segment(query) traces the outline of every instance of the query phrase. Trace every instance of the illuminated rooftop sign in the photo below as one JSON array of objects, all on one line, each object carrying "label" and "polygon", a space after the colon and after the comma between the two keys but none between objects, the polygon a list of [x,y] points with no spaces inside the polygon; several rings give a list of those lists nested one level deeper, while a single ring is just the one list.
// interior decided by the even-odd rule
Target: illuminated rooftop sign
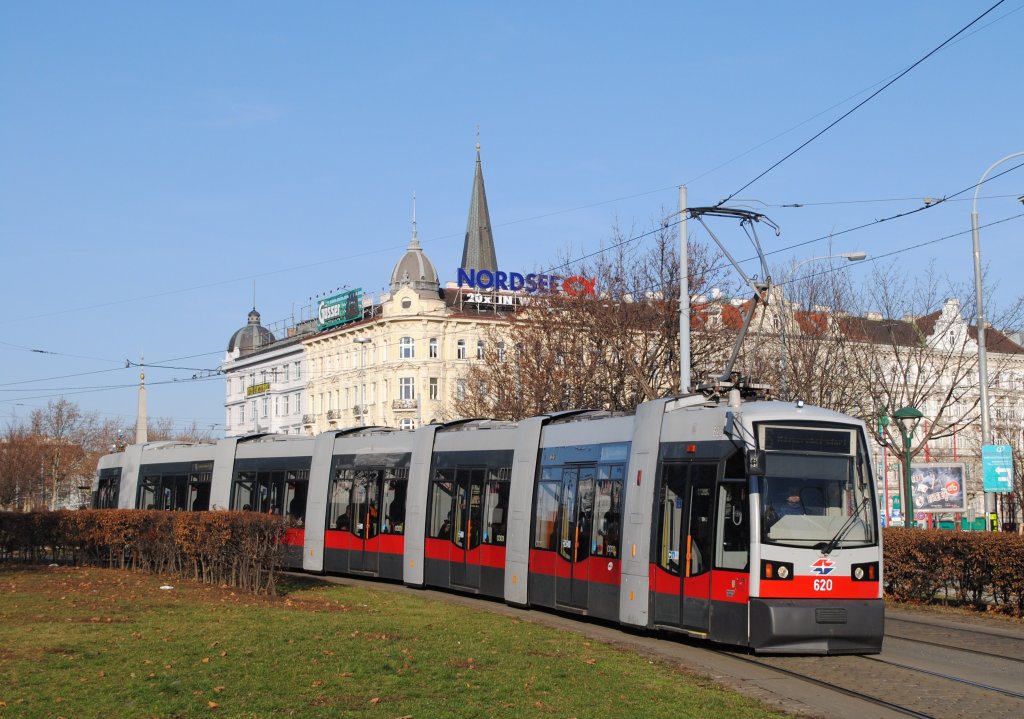
[{"label": "illuminated rooftop sign", "polygon": [[529,273],[525,274],[511,272],[469,269],[460,267],[457,271],[458,276],[457,285],[483,290],[525,291],[526,293],[545,292],[554,293],[563,292],[571,296],[594,295],[596,279],[590,279],[580,276],[563,277],[558,275]]}]

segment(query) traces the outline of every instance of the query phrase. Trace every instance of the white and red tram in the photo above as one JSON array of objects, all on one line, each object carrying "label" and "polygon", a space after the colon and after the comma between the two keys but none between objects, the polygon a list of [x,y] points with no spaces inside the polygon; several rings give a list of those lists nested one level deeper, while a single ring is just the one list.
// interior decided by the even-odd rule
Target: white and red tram
[{"label": "white and red tram", "polygon": [[94,506],[178,510],[232,509],[279,513],[288,518],[286,565],[311,572],[348,573],[491,596],[515,605],[541,607],[598,617],[633,627],[672,630],[761,652],[835,654],[880,652],[884,624],[881,541],[866,430],[860,420],[819,408],[776,401],[741,402],[735,392],[727,403],[696,395],[646,402],[632,416],[586,411],[537,416],[518,422],[468,420],[404,431],[373,427],[328,432],[315,437],[252,435],[203,444],[149,443],[101,458],[94,488]]}]

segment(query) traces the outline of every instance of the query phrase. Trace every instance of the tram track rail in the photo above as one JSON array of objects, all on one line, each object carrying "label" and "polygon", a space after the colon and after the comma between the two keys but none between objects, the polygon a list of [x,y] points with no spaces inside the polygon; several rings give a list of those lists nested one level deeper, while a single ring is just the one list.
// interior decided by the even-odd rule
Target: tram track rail
[{"label": "tram track rail", "polygon": [[826,689],[860,701],[904,715],[921,719],[939,719],[938,717],[868,694],[839,685],[802,672],[772,664],[758,657],[741,655],[729,650],[719,650],[712,650],[736,660],[769,669],[782,675],[803,681],[814,686]]},{"label": "tram track rail", "polygon": [[[1000,633],[969,626],[938,625],[910,619],[887,617],[884,637],[929,646],[1024,664],[1024,636],[1016,636],[1010,633]],[[915,625],[936,636],[929,638],[906,632],[895,632],[892,628],[893,623]],[[989,643],[1001,646],[1001,651],[990,651],[976,648],[979,636],[990,639]]]},{"label": "tram track rail", "polygon": [[1013,691],[940,672],[925,669],[873,656],[862,656],[864,660],[876,662],[908,671],[924,674],[947,681],[963,684],[984,690],[994,692],[1011,697],[1024,700],[1024,693]]}]

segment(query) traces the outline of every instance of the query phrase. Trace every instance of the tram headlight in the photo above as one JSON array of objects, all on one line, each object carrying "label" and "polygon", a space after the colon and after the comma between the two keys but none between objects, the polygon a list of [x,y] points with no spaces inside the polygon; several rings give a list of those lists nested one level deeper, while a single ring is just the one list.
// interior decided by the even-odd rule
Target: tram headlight
[{"label": "tram headlight", "polygon": [[857,563],[851,566],[851,580],[859,582],[875,582],[879,580],[879,562]]},{"label": "tram headlight", "polygon": [[792,580],[794,575],[793,564],[788,562],[781,562],[770,560],[761,560],[761,578],[768,580]]}]

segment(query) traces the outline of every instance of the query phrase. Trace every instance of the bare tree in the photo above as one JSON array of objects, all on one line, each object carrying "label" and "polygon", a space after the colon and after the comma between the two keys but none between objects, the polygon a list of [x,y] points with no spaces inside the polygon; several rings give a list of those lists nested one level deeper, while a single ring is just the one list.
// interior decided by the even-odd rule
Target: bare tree
[{"label": "bare tree", "polygon": [[[858,410],[861,388],[857,377],[848,371],[854,339],[845,332],[845,322],[855,302],[855,293],[847,271],[830,269],[787,280],[774,287],[770,303],[760,315],[741,357],[742,365],[753,380],[771,385],[779,399],[801,399],[811,404],[846,413]],[[791,277],[792,273],[779,272],[780,276]]]},{"label": "bare tree", "polygon": [[[524,308],[491,330],[484,359],[470,369],[456,399],[462,413],[513,419],[560,409],[583,408],[631,410],[644,400],[679,393],[679,259],[676,236],[670,228],[660,227],[653,232],[646,249],[628,240],[616,225],[609,246],[592,258],[563,265],[562,275],[584,277],[594,281],[593,294],[557,294],[534,297]],[[698,297],[709,295],[712,287],[723,286],[727,277],[717,256],[706,247],[691,241],[688,247],[690,293]],[[704,368],[730,342],[722,327],[697,321],[692,332],[692,366]]]},{"label": "bare tree", "polygon": [[27,426],[12,424],[8,425],[0,444],[0,507],[17,510],[24,509],[34,496],[38,499],[40,488],[45,484],[43,480],[43,461],[39,439]]},{"label": "bare tree", "polygon": [[78,487],[90,482],[95,466],[95,457],[102,448],[99,444],[101,424],[96,413],[84,413],[78,405],[62,398],[48,403],[46,408],[33,411],[30,418],[31,430],[41,441],[46,485],[40,488],[39,503],[52,509],[57,507],[62,495],[67,497],[73,494]]},{"label": "bare tree", "polygon": [[[181,429],[176,428],[174,419],[170,417],[163,417],[151,421],[148,426],[147,435],[149,441],[156,441],[171,440],[191,443],[212,441],[213,437],[211,432],[200,428],[198,424],[194,421],[189,425]],[[132,438],[134,438],[134,429],[132,429]]]}]

